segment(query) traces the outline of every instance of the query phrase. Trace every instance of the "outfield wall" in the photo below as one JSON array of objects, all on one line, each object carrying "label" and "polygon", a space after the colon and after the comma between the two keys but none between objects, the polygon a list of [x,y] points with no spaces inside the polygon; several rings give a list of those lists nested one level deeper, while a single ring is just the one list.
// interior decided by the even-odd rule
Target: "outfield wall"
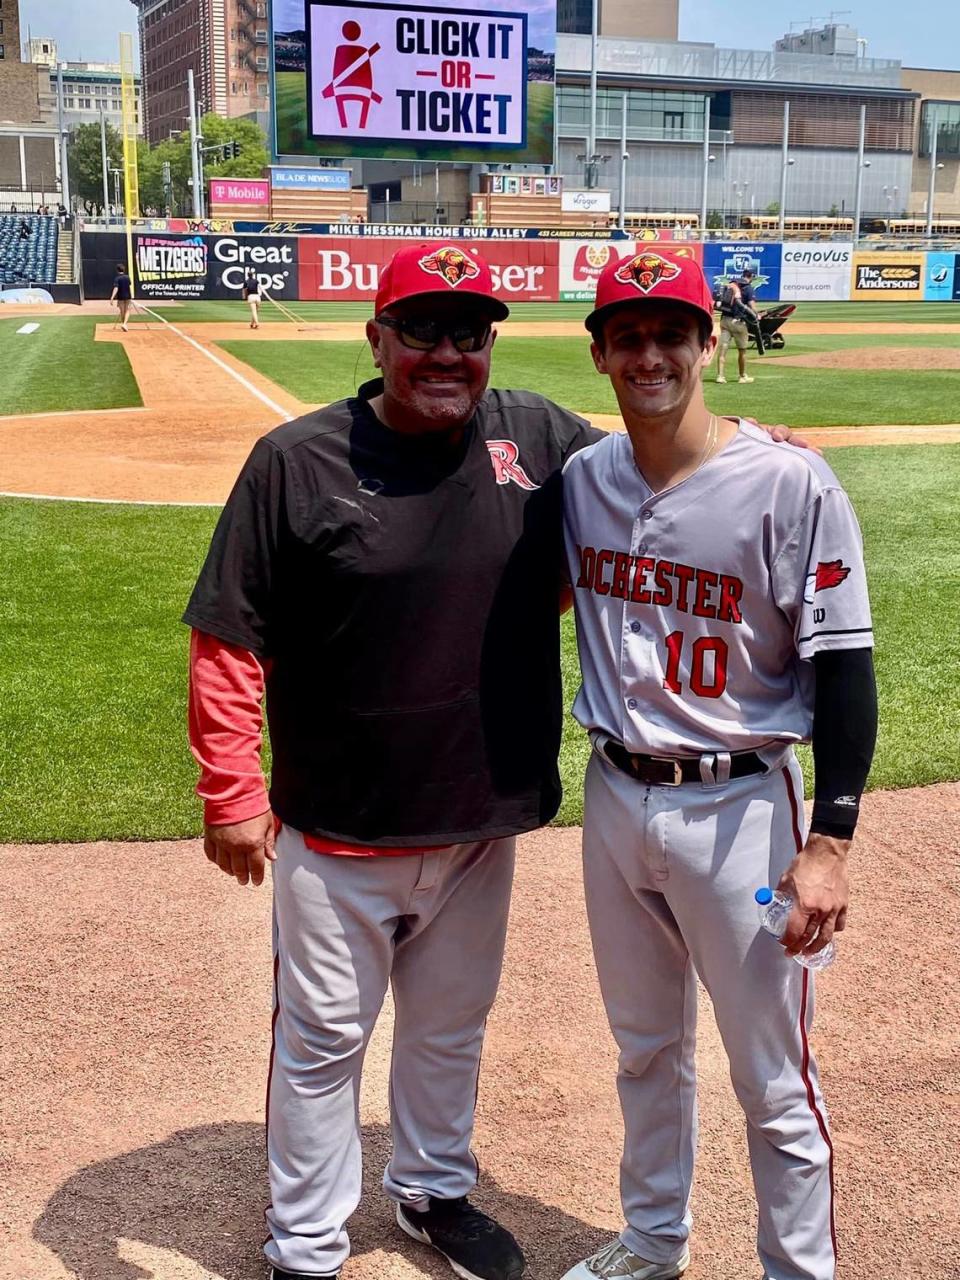
[{"label": "outfield wall", "polygon": [[[263,289],[283,301],[372,301],[384,265],[402,243],[409,243],[414,236],[346,232],[345,228],[331,226],[325,234],[259,234],[138,230],[133,233],[134,285],[139,299],[238,300],[246,268],[254,267]],[[711,287],[752,268],[758,301],[960,301],[960,253],[860,250],[849,243],[827,242],[770,243],[677,241],[662,246],[701,261]],[[461,242],[465,252],[481,252],[491,267],[495,290],[507,302],[591,301],[595,293],[596,279],[611,258],[657,253],[658,243],[616,238],[571,238],[519,229],[474,245]],[[126,236],[117,232],[82,232],[81,247],[84,292],[87,298],[109,297],[117,263],[126,260]],[[434,238],[443,228],[423,228],[424,238]]]}]

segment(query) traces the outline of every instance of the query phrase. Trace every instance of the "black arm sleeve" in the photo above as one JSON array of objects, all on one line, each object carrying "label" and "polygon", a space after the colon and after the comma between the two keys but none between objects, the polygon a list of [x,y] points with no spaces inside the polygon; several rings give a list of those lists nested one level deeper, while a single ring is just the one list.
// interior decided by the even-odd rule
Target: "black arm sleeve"
[{"label": "black arm sleeve", "polygon": [[815,774],[814,799],[811,832],[846,838],[852,837],[856,825],[860,800],[873,758],[877,729],[877,696],[871,649],[820,651],[813,656],[816,686],[812,742]]}]

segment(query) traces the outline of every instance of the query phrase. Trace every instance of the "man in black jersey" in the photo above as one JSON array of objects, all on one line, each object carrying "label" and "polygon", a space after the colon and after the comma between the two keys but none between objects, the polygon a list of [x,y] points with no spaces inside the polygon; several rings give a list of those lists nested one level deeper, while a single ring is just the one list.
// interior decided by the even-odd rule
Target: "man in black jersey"
[{"label": "man in black jersey", "polygon": [[[558,809],[561,693],[557,616],[561,582],[560,469],[570,454],[601,436],[588,423],[533,393],[487,390],[494,322],[507,316],[480,255],[451,244],[402,247],[383,274],[368,337],[382,377],[352,397],[275,430],[257,443],[228,501],[185,617],[192,628],[190,745],[201,766],[207,856],[242,883],[263,881],[265,861],[272,861],[277,926],[274,1048],[268,1107],[271,1236],[264,1247],[276,1280],[336,1275],[350,1250],[345,1225],[360,1197],[357,1097],[362,1056],[389,982],[397,1014],[390,1086],[393,1150],[384,1181],[402,1231],[442,1252],[460,1274],[484,1280],[518,1280],[525,1260],[512,1236],[466,1200],[478,1177],[470,1142],[484,1024],[499,981],[517,835],[547,823]],[[269,799],[259,770],[260,699],[265,686],[273,759]]]}]

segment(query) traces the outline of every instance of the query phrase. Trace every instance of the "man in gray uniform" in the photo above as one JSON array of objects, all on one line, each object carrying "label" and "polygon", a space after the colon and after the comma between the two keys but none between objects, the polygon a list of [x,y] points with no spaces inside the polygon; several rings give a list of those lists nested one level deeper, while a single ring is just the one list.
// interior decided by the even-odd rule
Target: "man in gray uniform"
[{"label": "man in gray uniform", "polygon": [[[871,625],[859,529],[849,501],[823,459],[778,445],[754,426],[713,416],[704,404],[701,373],[713,353],[711,294],[693,261],[658,251],[610,265],[599,278],[595,310],[587,320],[596,367],[612,380],[626,429],[578,452],[564,468],[565,531],[583,680],[573,711],[595,745],[586,780],[584,867],[587,905],[601,989],[620,1055],[618,1083],[626,1130],[621,1181],[625,1228],[620,1237],[568,1272],[565,1280],[674,1280],[688,1266],[689,1202],[696,1138],[695,1065],[696,971],[709,992],[744,1113],[759,1214],[758,1246],[765,1280],[834,1280],[833,1148],[808,1037],[813,1014],[813,976],[790,957],[816,955],[844,925],[848,898],[847,856],[877,729]],[[794,900],[783,949],[759,926],[753,894],[774,885]],[[816,780],[812,826],[803,833],[803,784],[792,746],[812,738]]]}]

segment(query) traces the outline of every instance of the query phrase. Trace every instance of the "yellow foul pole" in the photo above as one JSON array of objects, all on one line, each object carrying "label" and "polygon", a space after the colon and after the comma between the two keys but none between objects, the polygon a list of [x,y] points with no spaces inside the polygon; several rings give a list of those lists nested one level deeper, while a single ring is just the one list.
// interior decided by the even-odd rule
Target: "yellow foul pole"
[{"label": "yellow foul pole", "polygon": [[121,33],[119,37],[121,78],[121,95],[125,206],[128,272],[132,282],[134,275],[132,232],[132,220],[140,218],[137,145],[136,101],[133,58],[133,37],[128,33]]}]

